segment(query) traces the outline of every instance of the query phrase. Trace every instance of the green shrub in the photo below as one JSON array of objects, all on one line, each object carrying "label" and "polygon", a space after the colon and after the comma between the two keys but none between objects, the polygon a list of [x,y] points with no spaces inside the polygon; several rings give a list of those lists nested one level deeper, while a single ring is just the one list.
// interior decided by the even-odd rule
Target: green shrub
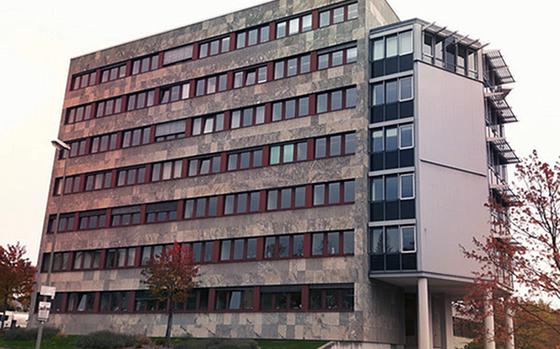
[{"label": "green shrub", "polygon": [[230,339],[188,339],[176,345],[172,348],[177,349],[258,349],[257,341],[252,340]]},{"label": "green shrub", "polygon": [[[36,339],[38,328],[17,328],[15,329],[11,329],[4,331],[3,338],[7,340],[32,340]],[[43,327],[43,333],[42,338],[45,339],[51,338],[56,336],[60,331],[59,329],[51,327]]]},{"label": "green shrub", "polygon": [[108,331],[97,331],[89,334],[78,338],[76,342],[76,346],[80,348],[95,349],[106,349],[121,348],[133,346],[136,344],[136,337],[131,335],[121,334]]}]

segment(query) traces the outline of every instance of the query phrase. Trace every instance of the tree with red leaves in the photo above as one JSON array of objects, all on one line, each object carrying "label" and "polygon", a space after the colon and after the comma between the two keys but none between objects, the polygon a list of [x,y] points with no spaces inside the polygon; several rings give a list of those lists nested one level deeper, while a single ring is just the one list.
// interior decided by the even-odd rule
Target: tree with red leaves
[{"label": "tree with red leaves", "polygon": [[10,303],[17,301],[25,305],[29,305],[31,294],[33,289],[34,279],[36,268],[31,263],[28,258],[24,258],[26,251],[25,247],[18,243],[15,245],[7,245],[6,247],[0,246],[0,297],[3,313],[0,329],[4,327],[4,319]]},{"label": "tree with red leaves", "polygon": [[[511,195],[499,202],[495,201],[488,204],[492,213],[491,232],[481,240],[474,239],[474,249],[464,251],[467,258],[478,261],[482,268],[475,275],[476,281],[462,304],[461,311],[476,322],[482,322],[490,310],[496,318],[495,327],[495,338],[497,342],[506,341],[513,330],[502,321],[507,310],[516,315],[516,327],[521,328],[524,322],[531,321],[531,327],[537,323],[556,335],[560,337],[560,328],[557,318],[558,313],[553,308],[544,306],[537,299],[560,305],[560,160],[551,165],[539,159],[537,152],[533,151],[531,155],[516,166],[515,179],[511,188]],[[544,316],[548,308],[555,316]],[[484,297],[488,303],[484,306]]]},{"label": "tree with red leaves", "polygon": [[171,330],[172,326],[175,304],[185,302],[191,291],[196,285],[195,279],[199,276],[199,268],[194,264],[191,250],[187,247],[182,247],[176,242],[170,247],[164,248],[160,256],[154,257],[142,271],[142,275],[146,278],[142,281],[148,288],[151,294],[161,302],[165,302],[167,307],[168,317],[165,339],[166,346],[170,345]]}]

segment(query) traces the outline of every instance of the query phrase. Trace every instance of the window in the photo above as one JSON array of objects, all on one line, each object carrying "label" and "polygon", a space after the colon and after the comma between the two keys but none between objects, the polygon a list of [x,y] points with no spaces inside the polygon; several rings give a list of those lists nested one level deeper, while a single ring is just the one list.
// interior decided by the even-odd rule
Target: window
[{"label": "window", "polygon": [[101,83],[102,83],[122,78],[126,76],[126,64],[121,64],[117,66],[115,66],[101,70]]},{"label": "window", "polygon": [[399,148],[402,149],[407,149],[415,147],[414,146],[413,124],[409,124],[407,125],[403,125],[399,127]]},{"label": "window", "polygon": [[169,50],[164,52],[163,57],[163,65],[173,64],[182,61],[192,59],[193,49],[192,44],[184,46]]},{"label": "window", "polygon": [[413,51],[413,46],[412,31],[405,31],[407,32],[403,32],[399,33],[399,54],[402,55],[411,54]]},{"label": "window", "polygon": [[399,36],[395,35],[394,36],[390,36],[386,37],[386,57],[388,58],[392,57],[397,56],[398,52],[398,37]]},{"label": "window", "polygon": [[321,51],[318,52],[318,70],[320,70],[345,64],[355,62],[357,57],[357,48],[354,46],[346,48],[339,49],[333,48],[335,49],[330,48],[327,52]]},{"label": "window", "polygon": [[384,181],[382,177],[372,178],[372,201],[376,202],[383,201],[385,200]]},{"label": "window", "polygon": [[297,311],[303,309],[301,286],[269,286],[260,288],[260,306],[262,311]]},{"label": "window", "polygon": [[102,117],[119,113],[123,111],[122,101],[122,97],[117,97],[103,101],[101,101],[96,103],[96,118]]},{"label": "window", "polygon": [[408,174],[404,175],[400,175],[400,198],[403,200],[409,199],[413,199],[414,197],[414,175],[412,174]]},{"label": "window", "polygon": [[140,206],[130,206],[128,207],[116,208],[111,210],[111,226],[113,227],[140,224]]},{"label": "window", "polygon": [[144,166],[140,167],[137,167],[119,170],[117,173],[117,186],[123,186],[128,185],[141,184],[145,182],[145,174],[146,170]]},{"label": "window", "polygon": [[312,30],[312,15],[310,14],[302,17],[302,25],[301,32],[306,32]]},{"label": "window", "polygon": [[384,241],[383,228],[375,228],[371,230],[371,247],[370,249],[372,254],[383,254],[385,250],[384,245]]},{"label": "window", "polygon": [[316,233],[312,234],[312,256],[323,256],[324,254],[324,233]]},{"label": "window", "polygon": [[184,83],[177,85],[160,88],[160,104],[171,103],[179,100],[188,99],[190,96],[190,91],[191,87],[189,82]]},{"label": "window", "polygon": [[90,153],[92,154],[100,152],[105,152],[105,151],[117,149],[117,140],[118,136],[117,132],[112,134],[92,137]]},{"label": "window", "polygon": [[129,248],[108,249],[106,253],[105,264],[105,268],[108,269],[128,267],[134,267],[136,264],[136,247],[131,247]]},{"label": "window", "polygon": [[357,3],[353,3],[353,4],[348,5],[347,9],[348,15],[347,13],[348,20],[354,19],[358,17],[358,5]]},{"label": "window", "polygon": [[193,159],[189,160],[187,176],[193,177],[191,176],[206,175],[212,173],[216,173],[220,172],[221,162],[221,156],[214,156],[212,157]]},{"label": "window", "polygon": [[401,249],[400,242],[399,230],[398,227],[387,227],[385,230],[385,253],[390,254],[399,253]]},{"label": "window", "polygon": [[344,14],[345,8],[343,7],[338,7],[333,10],[333,23],[340,23],[344,21]]},{"label": "window", "polygon": [[269,35],[269,26],[267,25],[259,28],[255,28],[251,29],[241,32],[237,33],[236,40],[236,48],[239,49],[249,46],[252,46],[257,44],[266,42],[270,40]]},{"label": "window", "polygon": [[94,250],[92,251],[87,251],[75,252],[74,257],[74,261],[73,270],[85,270],[98,269],[100,266],[100,254],[101,254],[100,250]]},{"label": "window", "polygon": [[[253,85],[257,83],[262,83],[267,81],[267,69],[265,65],[261,67],[255,68],[244,71],[236,72],[234,75],[234,88],[238,88]],[[258,75],[258,80],[256,79]]]},{"label": "window", "polygon": [[254,149],[256,150],[246,151],[238,153],[228,154],[228,161],[227,170],[230,171],[242,169],[255,168],[261,167],[263,162],[262,163],[263,149]]},{"label": "window", "polygon": [[66,123],[69,124],[82,121],[91,119],[94,116],[92,111],[93,107],[93,104],[86,105],[68,108],[66,118]]},{"label": "window", "polygon": [[377,84],[373,85],[373,104],[374,106],[381,105],[385,104],[385,91],[383,83],[379,83],[381,84]]},{"label": "window", "polygon": [[300,18],[294,18],[289,21],[289,30],[288,35],[292,35],[300,32]]},{"label": "window", "polygon": [[386,84],[386,103],[389,104],[398,102],[398,80],[393,80],[391,81],[387,81]]},{"label": "window", "polygon": [[384,59],[385,57],[385,42],[383,38],[378,38],[380,39],[375,39],[373,42],[373,59],[374,61]]},{"label": "window", "polygon": [[311,310],[342,311],[352,311],[354,308],[354,290],[352,286],[341,285],[336,288],[329,287],[328,285],[311,285],[309,292],[309,306]]},{"label": "window", "polygon": [[383,130],[374,130],[372,133],[372,152],[375,153],[379,153],[384,151],[384,139]]},{"label": "window", "polygon": [[404,101],[413,99],[413,92],[412,77],[405,77],[407,78],[403,78],[399,79],[400,98],[399,99],[400,101]]},{"label": "window", "polygon": [[278,39],[282,38],[286,36],[287,26],[287,22],[278,22],[276,26],[276,39]]},{"label": "window", "polygon": [[330,25],[331,12],[329,11],[324,11],[320,13],[320,16],[319,27],[325,27]]},{"label": "window", "polygon": [[343,90],[337,90],[325,93],[321,93],[317,95],[316,110],[317,113],[331,112],[347,108],[356,107],[356,88],[348,88]]},{"label": "window", "polygon": [[151,131],[151,127],[144,127],[146,128],[123,131],[122,148],[127,148],[132,146],[136,146],[151,143],[150,137]]},{"label": "window", "polygon": [[186,120],[180,120],[163,124],[156,125],[155,130],[155,141],[158,142],[175,139],[181,138],[185,138],[186,124]]},{"label": "window", "polygon": [[96,81],[97,77],[97,73],[98,72],[94,71],[93,72],[85,73],[73,77],[73,80],[71,88],[73,90],[83,88],[94,85],[98,82]]},{"label": "window", "polygon": [[81,292],[79,293],[69,293],[68,298],[67,308],[68,312],[93,312],[94,308],[95,293],[91,292]]},{"label": "window", "polygon": [[405,227],[401,227],[401,242],[402,240],[401,251],[403,253],[412,253],[416,252],[416,246],[415,227],[413,226],[407,226]]},{"label": "window", "polygon": [[159,203],[146,205],[146,223],[163,222],[176,220],[177,216],[177,202],[175,201],[173,202]]},{"label": "window", "polygon": [[252,289],[234,289],[230,290],[216,290],[216,299],[215,303],[217,311],[230,310],[249,310],[253,309],[253,294]]},{"label": "window", "polygon": [[195,118],[193,119],[191,135],[194,136],[202,134],[207,134],[217,132],[224,130],[224,120],[225,116],[224,113],[218,113],[218,114],[202,117]]},{"label": "window", "polygon": [[137,312],[162,312],[166,310],[166,301],[160,301],[156,298],[148,291],[136,291],[134,299],[134,310]]},{"label": "window", "polygon": [[134,60],[133,59],[132,66],[132,75],[136,75],[142,73],[155,70],[159,68],[159,56],[160,55],[157,54],[150,56]]},{"label": "window", "polygon": [[101,292],[100,309],[101,312],[127,312],[128,310],[129,294],[126,292],[113,291],[113,292]]},{"label": "window", "polygon": [[95,229],[100,228],[104,228],[106,225],[106,210],[96,210],[94,211],[88,211],[79,213],[79,230]]},{"label": "window", "polygon": [[112,172],[106,172],[88,175],[85,176],[85,191],[88,191],[106,189],[112,187]]},{"label": "window", "polygon": [[305,187],[298,187],[294,188],[290,188],[267,190],[267,210],[270,211],[280,209],[288,209],[299,208],[304,206],[305,198]]},{"label": "window", "polygon": [[213,40],[209,42],[201,43],[199,47],[199,58],[204,58],[208,56],[211,56],[230,51],[230,37],[228,36],[223,38]]}]

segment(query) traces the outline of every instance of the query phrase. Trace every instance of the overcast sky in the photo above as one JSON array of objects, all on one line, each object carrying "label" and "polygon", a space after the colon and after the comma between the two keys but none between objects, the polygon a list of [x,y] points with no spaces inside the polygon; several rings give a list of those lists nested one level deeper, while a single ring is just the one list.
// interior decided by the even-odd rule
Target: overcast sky
[{"label": "overcast sky", "polygon": [[[0,5],[0,98],[2,105],[0,119],[0,244],[21,242],[28,247],[30,259],[36,261],[42,226],[54,151],[49,142],[56,137],[70,58],[135,39],[262,3],[256,0],[156,1],[135,0],[131,1],[98,0],[88,4],[78,1],[3,1]],[[452,1],[448,0],[389,0],[391,4],[402,20],[417,17],[446,26],[501,49],[517,81],[514,91],[510,94],[509,101],[521,122],[508,127],[508,139],[519,155],[525,156],[535,147],[547,161],[553,161],[560,153],[560,114],[556,110],[557,87],[560,77],[555,63],[560,55],[558,36],[557,2],[548,0],[525,1],[489,0]]]}]

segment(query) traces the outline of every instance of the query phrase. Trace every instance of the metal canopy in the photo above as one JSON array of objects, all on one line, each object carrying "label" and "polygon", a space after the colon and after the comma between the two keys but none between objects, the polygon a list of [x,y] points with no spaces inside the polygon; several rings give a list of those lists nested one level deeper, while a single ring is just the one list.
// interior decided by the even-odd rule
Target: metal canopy
[{"label": "metal canopy", "polygon": [[468,48],[472,48],[479,51],[483,46],[479,40],[472,39],[467,36],[469,35],[462,35],[457,31],[453,31],[444,27],[437,25],[435,22],[431,23],[424,22],[424,25],[422,29],[424,31],[432,33],[432,34],[441,36],[445,38],[454,37],[458,43],[462,44]]},{"label": "metal canopy", "polygon": [[515,153],[505,138],[489,138],[488,141],[492,144],[499,154],[504,161],[504,164],[513,164],[518,163],[521,161]]},{"label": "metal canopy", "polygon": [[495,73],[496,77],[499,79],[502,84],[512,83],[516,81],[513,76],[500,51],[498,50],[486,50],[484,54],[491,68],[491,71]]},{"label": "metal canopy", "polygon": [[503,93],[494,93],[490,96],[487,97],[492,105],[493,109],[497,112],[499,118],[501,119],[502,123],[506,123],[517,122],[518,120],[514,113],[512,109],[506,101],[505,97],[509,92],[511,90],[504,90]]}]

